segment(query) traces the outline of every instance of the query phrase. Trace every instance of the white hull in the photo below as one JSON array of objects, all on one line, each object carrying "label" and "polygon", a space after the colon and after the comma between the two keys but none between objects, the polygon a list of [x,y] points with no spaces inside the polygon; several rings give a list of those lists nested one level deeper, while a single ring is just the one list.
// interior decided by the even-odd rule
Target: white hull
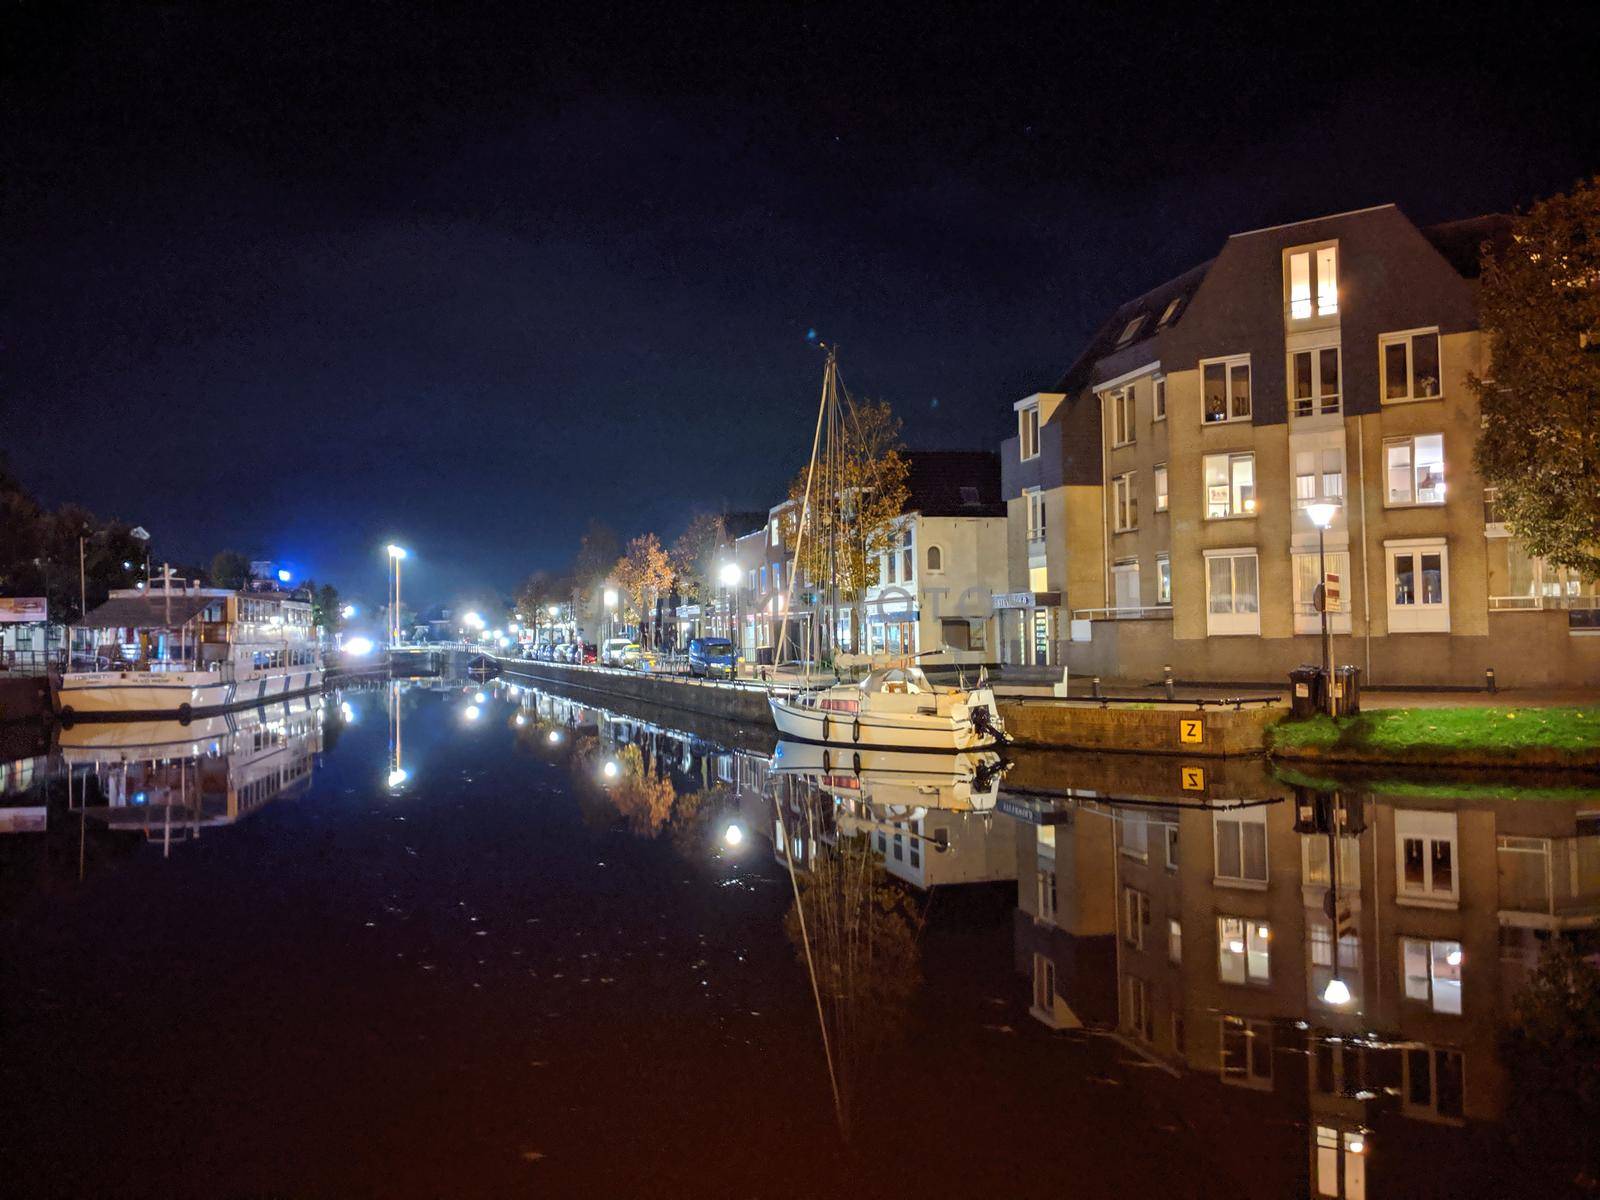
[{"label": "white hull", "polygon": [[853,714],[820,710],[774,696],[768,698],[774,722],[781,738],[832,746],[908,750],[925,750],[949,753],[990,748],[1000,743],[994,736],[976,730],[968,716],[933,713],[864,711]]},{"label": "white hull", "polygon": [[80,719],[183,716],[247,707],[320,689],[324,680],[322,668],[306,666],[275,671],[266,669],[245,679],[224,683],[216,672],[104,672],[67,674],[57,688],[56,710],[63,716]]}]

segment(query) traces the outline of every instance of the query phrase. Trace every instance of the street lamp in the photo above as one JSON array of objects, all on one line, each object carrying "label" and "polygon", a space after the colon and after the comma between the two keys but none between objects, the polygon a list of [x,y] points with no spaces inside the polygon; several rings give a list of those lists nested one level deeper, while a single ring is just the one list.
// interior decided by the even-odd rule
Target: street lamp
[{"label": "street lamp", "polygon": [[608,640],[615,637],[614,623],[614,616],[619,598],[617,590],[613,588],[605,588],[603,595],[603,601],[607,611],[607,626]]},{"label": "street lamp", "polygon": [[387,546],[387,553],[393,567],[393,601],[391,613],[391,647],[399,643],[400,636],[401,572],[401,561],[409,555],[406,549],[392,543]]},{"label": "street lamp", "polygon": [[1319,578],[1314,593],[1314,604],[1320,616],[1323,666],[1324,705],[1328,713],[1332,715],[1331,639],[1328,619],[1327,580],[1325,546],[1325,534],[1340,509],[1336,503],[1324,501],[1307,505],[1305,512],[1318,530],[1318,552]]},{"label": "street lamp", "polygon": [[731,593],[737,586],[741,577],[741,570],[735,562],[729,562],[722,565],[719,571],[719,579],[724,589],[724,609],[728,635],[730,642],[734,640],[735,631],[733,617]]}]

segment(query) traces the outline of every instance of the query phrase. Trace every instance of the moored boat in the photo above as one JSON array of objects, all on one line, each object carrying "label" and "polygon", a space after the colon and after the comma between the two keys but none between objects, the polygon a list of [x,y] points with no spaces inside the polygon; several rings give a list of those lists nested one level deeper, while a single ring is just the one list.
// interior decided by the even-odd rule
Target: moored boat
[{"label": "moored boat", "polygon": [[173,586],[171,579],[159,590],[119,589],[71,629],[72,645],[68,669],[53,684],[53,703],[62,721],[167,718],[181,720],[259,704],[321,689],[324,673],[309,599],[283,591]]},{"label": "moored boat", "polygon": [[774,722],[781,738],[848,747],[954,752],[980,750],[1003,744],[1007,737],[991,691],[986,685],[971,689],[935,686],[918,667],[905,666],[873,670],[862,681],[782,694],[775,691],[769,699]]}]

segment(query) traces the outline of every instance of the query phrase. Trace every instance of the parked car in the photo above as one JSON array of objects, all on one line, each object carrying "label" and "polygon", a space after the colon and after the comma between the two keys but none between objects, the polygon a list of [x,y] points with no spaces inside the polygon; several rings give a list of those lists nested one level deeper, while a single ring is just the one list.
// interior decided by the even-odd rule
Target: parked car
[{"label": "parked car", "polygon": [[733,676],[740,660],[731,641],[725,638],[693,638],[687,646],[687,659],[689,674],[696,677]]},{"label": "parked car", "polygon": [[600,660],[605,665],[629,667],[636,665],[640,652],[640,646],[629,638],[612,638],[606,640],[603,644]]},{"label": "parked car", "polygon": [[577,648],[574,657],[574,662],[585,665],[597,663],[597,646],[592,643],[583,642],[576,644]]}]

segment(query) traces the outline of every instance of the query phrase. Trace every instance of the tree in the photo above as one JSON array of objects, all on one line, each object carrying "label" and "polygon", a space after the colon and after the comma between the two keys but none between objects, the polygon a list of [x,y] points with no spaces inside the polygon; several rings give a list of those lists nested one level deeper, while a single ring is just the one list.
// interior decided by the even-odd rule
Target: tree
[{"label": "tree", "polygon": [[234,550],[223,550],[216,553],[212,559],[209,574],[213,586],[225,588],[242,589],[247,585],[250,575],[250,560],[244,555]]},{"label": "tree", "polygon": [[323,631],[327,636],[332,637],[342,625],[342,608],[337,590],[330,584],[324,584],[319,587],[313,580],[307,580],[306,587],[312,597],[312,624]]},{"label": "tree", "polygon": [[570,571],[570,595],[574,618],[586,629],[595,630],[603,613],[600,607],[601,591],[621,551],[620,542],[614,530],[596,519],[590,519]]},{"label": "tree", "polygon": [[[808,465],[791,482],[784,522],[786,544],[798,546],[796,568],[826,595],[831,563],[837,579],[839,600],[857,605],[857,629],[864,627],[865,590],[877,582],[877,558],[888,550],[909,496],[906,482],[910,466],[900,451],[901,424],[886,401],[846,404],[835,468],[813,479]],[[800,519],[810,480],[809,515],[801,538]],[[825,630],[837,627],[836,618],[822,621]]]},{"label": "tree", "polygon": [[630,540],[626,553],[616,563],[612,573],[622,593],[637,615],[642,630],[654,609],[656,599],[672,585],[673,574],[671,562],[655,533],[646,533]]},{"label": "tree", "polygon": [[1497,489],[1498,514],[1529,554],[1593,578],[1600,575],[1600,175],[1565,194],[1547,199],[1516,220],[1509,241],[1486,252],[1480,303],[1482,325],[1491,342],[1490,376],[1468,378],[1480,401],[1483,424],[1476,450],[1477,466],[1486,484]]},{"label": "tree", "polygon": [[1600,1179],[1600,1139],[1593,1135],[1600,1122],[1600,968],[1582,955],[1573,935],[1555,935],[1544,945],[1537,968],[1514,1001],[1512,1015],[1504,1033],[1503,1046],[1512,1084],[1507,1109],[1509,1129],[1525,1164],[1535,1165],[1569,1185],[1579,1178]]},{"label": "tree", "polygon": [[702,512],[697,515],[675,542],[669,554],[680,592],[687,600],[702,601],[715,594],[718,583],[719,562],[730,542],[726,522],[722,515]]}]

